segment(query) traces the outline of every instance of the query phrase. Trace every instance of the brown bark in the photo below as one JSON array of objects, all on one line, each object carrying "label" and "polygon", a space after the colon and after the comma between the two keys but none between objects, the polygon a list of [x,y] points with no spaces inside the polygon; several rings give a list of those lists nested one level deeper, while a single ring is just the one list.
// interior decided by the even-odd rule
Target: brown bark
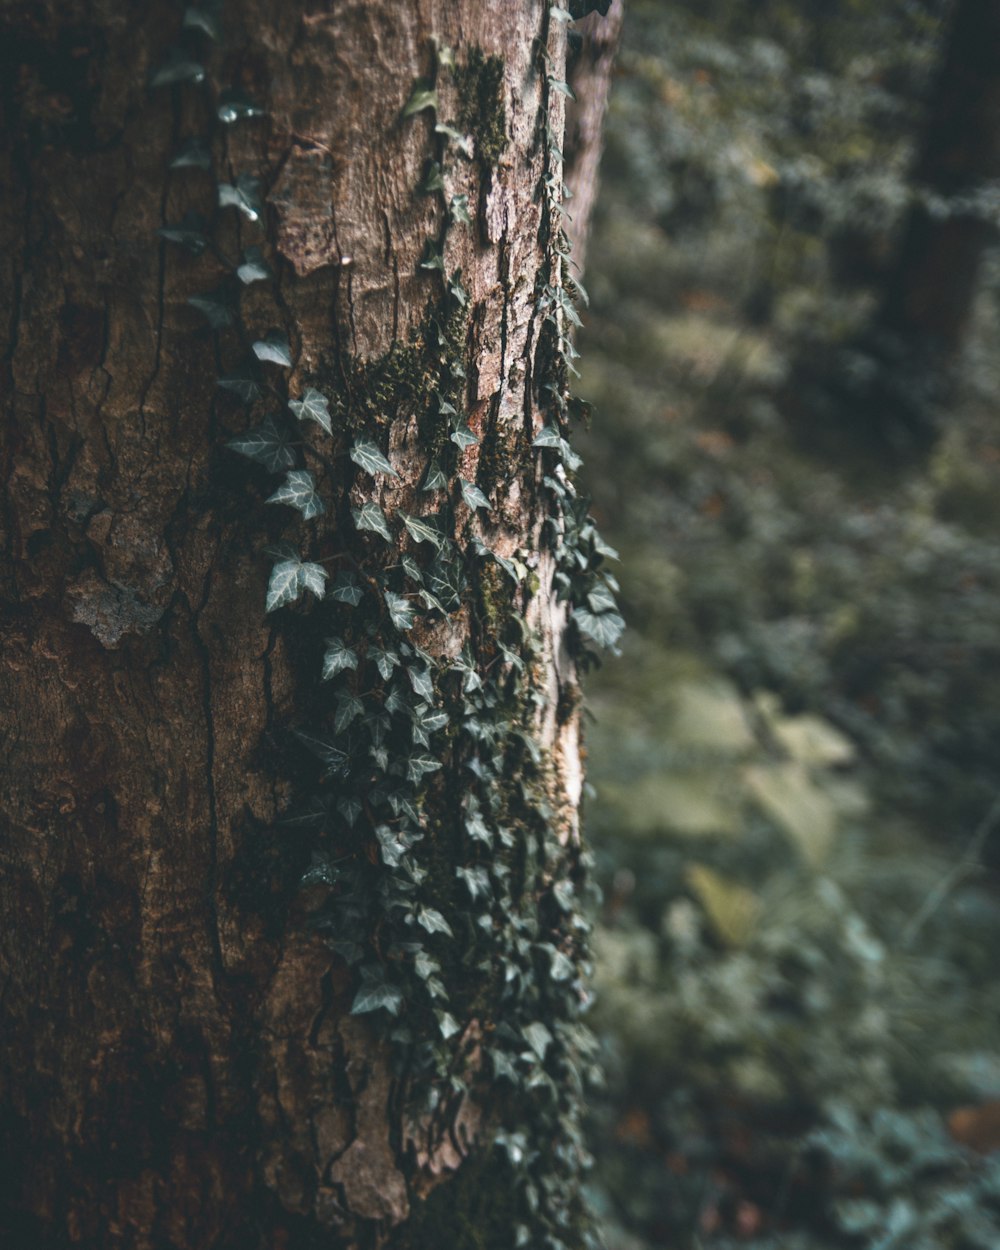
[{"label": "brown bark", "polygon": [[[956,200],[969,196],[1000,176],[1000,4],[993,0],[957,0],[937,85],[929,101],[927,119],[914,171],[916,183],[936,196]],[[881,312],[881,325],[918,352],[927,350],[944,359],[952,358],[960,347],[971,311],[981,259],[996,230],[982,215],[956,208],[939,219],[919,205],[911,213]]]},{"label": "brown bark", "polygon": [[[263,501],[269,486],[222,446],[248,422],[214,382],[241,354],[231,330],[215,339],[186,301],[225,276],[214,261],[156,242],[156,230],[194,209],[214,218],[224,251],[260,244],[277,274],[278,314],[248,287],[243,310],[254,335],[281,324],[293,348],[290,394],[324,374],[350,398],[349,369],[407,342],[440,290],[440,275],[418,268],[426,238],[441,236],[441,202],[414,194],[434,145],[429,112],[400,121],[414,80],[433,73],[433,42],[501,57],[507,143],[496,161],[455,162],[448,193],[467,193],[475,228],[449,234],[444,259],[468,292],[463,401],[481,444],[463,451],[459,472],[488,491],[494,509],[484,527],[493,548],[533,564],[538,593],[517,592],[541,644],[536,673],[545,695],[536,718],[557,834],[574,841],[580,784],[576,672],[563,644],[567,608],[554,600],[552,554],[538,549],[544,510],[533,437],[543,421],[536,384],[542,329],[534,278],[545,261],[542,123],[562,130],[562,97],[545,92],[536,41],[562,66],[565,32],[547,19],[547,0],[486,6],[466,0],[280,6],[261,0],[229,6],[211,75],[266,104],[267,116],[215,134],[214,150],[223,178],[251,168],[262,177],[267,212],[257,227],[215,207],[207,173],[165,169],[173,152],[206,124],[206,97],[184,84],[149,92],[146,80],[176,36],[179,11],[165,3],[0,3],[0,240],[4,432],[2,750],[0,1137],[0,1239],[14,1250],[70,1246],[188,1250],[325,1245],[408,1245],[407,1220],[422,1195],[457,1171],[490,1114],[491,1091],[481,1090],[435,1125],[403,1126],[402,1092],[367,1017],[350,1016],[351,974],[306,923],[311,896],[296,891],[309,851],[273,828],[297,792],[287,727],[303,720],[310,613],[265,617],[263,544],[296,527]],[[429,457],[415,407],[380,414],[398,481],[373,492],[370,477],[331,476],[339,501],[308,539],[316,556],[361,541],[342,521],[366,497],[420,511],[415,491]],[[470,641],[483,664],[496,653],[464,609],[418,637],[432,656],[450,656]],[[441,79],[442,116],[460,109],[455,86]],[[441,797],[440,820],[458,818]]]}]

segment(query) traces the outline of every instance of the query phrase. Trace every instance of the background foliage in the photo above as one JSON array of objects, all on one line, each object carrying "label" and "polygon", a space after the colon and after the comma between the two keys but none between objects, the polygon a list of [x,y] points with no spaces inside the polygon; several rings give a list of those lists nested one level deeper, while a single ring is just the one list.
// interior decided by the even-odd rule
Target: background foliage
[{"label": "background foliage", "polygon": [[594,1115],[595,1189],[611,1248],[694,1247],[994,1247],[1000,1243],[1000,1060],[994,959],[1000,928],[993,863],[999,843],[1000,587],[995,261],[989,257],[953,400],[930,452],[901,466],[845,434],[820,454],[800,435],[804,421],[850,424],[850,413],[810,409],[794,420],[796,363],[850,340],[876,307],[907,208],[921,192],[907,176],[938,59],[946,7],[940,0],[666,4],[632,0],[611,109],[602,193],[587,266],[592,303],[582,344],[582,392],[599,411],[584,449],[599,523],[621,555],[626,656],[591,679],[590,776],[597,792],[589,813],[605,898],[598,933],[598,1021],[610,1080]]}]

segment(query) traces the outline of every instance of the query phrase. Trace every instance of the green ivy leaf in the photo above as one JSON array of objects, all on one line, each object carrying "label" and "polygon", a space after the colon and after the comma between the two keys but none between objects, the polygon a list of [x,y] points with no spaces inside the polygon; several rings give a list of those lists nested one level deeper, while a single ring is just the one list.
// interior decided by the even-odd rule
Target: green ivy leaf
[{"label": "green ivy leaf", "polygon": [[190,296],[186,302],[203,314],[213,329],[223,329],[232,326],[236,322],[235,310],[231,291],[225,287],[218,287],[211,291]]},{"label": "green ivy leaf", "polygon": [[596,614],[578,606],[571,615],[581,634],[603,648],[613,648],[621,635],[625,628],[625,621],[616,611],[610,611]]},{"label": "green ivy leaf", "polygon": [[488,899],[492,893],[488,874],[486,870],[479,866],[463,867],[456,867],[456,875],[466,886],[473,901],[482,898]]},{"label": "green ivy leaf", "polygon": [[459,483],[463,500],[470,509],[491,509],[491,504],[483,492],[475,485],[459,477]]},{"label": "green ivy leaf", "polygon": [[341,672],[347,670],[356,670],[359,662],[355,651],[348,647],[343,639],[336,637],[326,638],[326,646],[322,674],[324,680],[329,679]]},{"label": "green ivy leaf", "polygon": [[351,509],[353,519],[357,529],[376,533],[388,542],[392,542],[392,536],[382,509],[375,502],[368,501],[362,505],[360,509]]},{"label": "green ivy leaf", "polygon": [[444,191],[445,185],[441,165],[436,161],[428,161],[424,174],[417,190],[419,195],[429,195]]},{"label": "green ivy leaf", "polygon": [[362,804],[359,799],[350,796],[346,796],[338,799],[336,803],[337,809],[349,827],[354,827],[363,810]]},{"label": "green ivy leaf", "polygon": [[398,1016],[404,1004],[404,996],[400,987],[387,979],[384,968],[380,965],[368,964],[360,968],[362,983],[357,992],[350,1008],[350,1013],[356,1015],[369,1013],[378,1010],[386,1010],[393,1016]]},{"label": "green ivy leaf", "polygon": [[334,719],[334,728],[336,733],[341,734],[360,716],[364,714],[364,704],[357,696],[350,694],[342,694],[337,697]]},{"label": "green ivy leaf", "polygon": [[563,439],[561,434],[557,428],[551,425],[545,425],[532,442],[532,446],[537,447],[544,447],[561,448],[563,443]]},{"label": "green ivy leaf", "polygon": [[450,440],[454,443],[462,450],[468,447],[479,443],[479,439],[466,424],[461,424],[450,436]]},{"label": "green ivy leaf", "polygon": [[295,601],[307,590],[320,599],[324,597],[327,574],[320,564],[303,562],[297,557],[280,559],[273,567],[269,582],[265,611],[270,612]]},{"label": "green ivy leaf", "polygon": [[548,1028],[541,1022],[534,1022],[525,1026],[522,1030],[522,1035],[539,1060],[544,1060],[547,1049],[554,1039]]},{"label": "green ivy leaf", "polygon": [[238,121],[267,115],[266,111],[251,100],[245,93],[238,89],[231,89],[221,93],[217,106],[217,117],[225,124],[232,124]]},{"label": "green ivy leaf", "polygon": [[439,551],[444,541],[444,536],[440,531],[432,518],[423,518],[414,516],[400,509],[398,514],[412,538],[417,542],[431,542]]},{"label": "green ivy leaf", "polygon": [[460,1032],[460,1026],[453,1016],[446,1011],[436,1008],[434,1013],[438,1023],[439,1031],[443,1039],[447,1040],[459,1032]]},{"label": "green ivy leaf", "polygon": [[250,222],[256,222],[263,213],[263,206],[260,194],[260,179],[245,173],[239,175],[234,184],[218,183],[218,202],[220,207],[235,206]]},{"label": "green ivy leaf", "polygon": [[221,375],[217,379],[217,386],[234,394],[246,404],[250,404],[262,394],[261,389],[255,378],[247,370],[238,373]]},{"label": "green ivy leaf", "polygon": [[199,30],[215,42],[219,42],[221,38],[221,27],[218,4],[209,4],[202,6],[190,6],[185,10],[182,27],[186,29]]},{"label": "green ivy leaf", "polygon": [[444,260],[442,252],[436,242],[431,239],[426,239],[424,245],[423,253],[418,267],[423,270],[436,270],[444,274]]},{"label": "green ivy leaf", "polygon": [[448,478],[438,462],[434,460],[428,466],[421,488],[421,492],[432,492],[448,488]]},{"label": "green ivy leaf", "polygon": [[438,109],[438,99],[435,89],[423,80],[418,80],[415,84],[409,99],[401,112],[404,119],[415,115],[427,109]]},{"label": "green ivy leaf", "polygon": [[390,462],[372,441],[358,438],[350,450],[350,459],[369,474],[386,473],[394,477],[399,477]]},{"label": "green ivy leaf", "polygon": [[464,134],[450,124],[438,121],[435,126],[435,133],[445,138],[449,143],[453,143],[464,157],[471,159],[473,152],[473,146],[471,136]]},{"label": "green ivy leaf", "polygon": [[197,168],[205,170],[211,169],[212,163],[211,152],[203,140],[197,137],[192,137],[185,141],[169,164],[172,169],[187,168]]},{"label": "green ivy leaf", "polygon": [[379,647],[373,646],[368,649],[368,657],[375,665],[383,680],[389,680],[393,670],[401,662],[396,652],[383,649]]},{"label": "green ivy leaf", "polygon": [[420,754],[408,757],[406,763],[406,773],[407,779],[418,785],[424,776],[439,770],[442,766],[441,761],[427,754]]},{"label": "green ivy leaf", "polygon": [[449,203],[449,211],[452,221],[457,224],[472,225],[472,219],[468,207],[468,194],[460,194],[453,197]]},{"label": "green ivy leaf", "polygon": [[429,702],[433,702],[434,696],[434,690],[432,674],[428,668],[408,667],[406,671],[412,687],[415,693]]},{"label": "green ivy leaf", "polygon": [[438,932],[454,938],[453,931],[442,913],[430,907],[420,907],[417,912],[416,919],[418,924],[428,932],[432,934]]},{"label": "green ivy leaf", "polygon": [[293,466],[296,461],[296,452],[289,445],[283,432],[279,430],[272,417],[267,417],[260,426],[228,441],[227,446],[238,453],[263,464],[272,471],[277,472]]},{"label": "green ivy leaf", "polygon": [[414,624],[414,612],[412,606],[406,598],[390,591],[385,591],[385,598],[391,621],[398,630],[409,630]]},{"label": "green ivy leaf", "polygon": [[293,733],[307,748],[315,756],[326,765],[326,775],[331,777],[347,775],[349,767],[349,756],[337,742],[325,735],[296,728]]},{"label": "green ivy leaf", "polygon": [[208,241],[205,231],[205,223],[200,214],[190,212],[185,214],[180,223],[165,226],[158,229],[156,233],[163,240],[183,246],[194,255],[199,255],[207,248]]},{"label": "green ivy leaf", "polygon": [[441,710],[436,710],[429,705],[423,703],[407,709],[411,720],[411,735],[414,742],[426,747],[430,747],[430,734],[446,726],[449,720],[447,713]]},{"label": "green ivy leaf", "polygon": [[290,346],[287,337],[279,331],[270,331],[263,339],[255,341],[252,345],[253,352],[259,360],[274,363],[284,367],[291,367],[292,361]]},{"label": "green ivy leaf", "polygon": [[336,575],[333,587],[330,592],[329,597],[335,601],[345,603],[351,606],[357,606],[363,598],[363,591],[352,572],[341,572]]},{"label": "green ivy leaf", "polygon": [[572,100],[576,99],[574,92],[567,82],[549,76],[548,83],[551,89],[563,95]]},{"label": "green ivy leaf", "polygon": [[329,401],[326,396],[310,386],[300,400],[289,400],[288,407],[299,420],[312,420],[321,426],[327,434],[332,434],[332,425],[329,410]]},{"label": "green ivy leaf", "polygon": [[306,470],[292,470],[287,473],[285,482],[265,501],[269,503],[284,503],[297,509],[306,520],[312,519],[326,511],[323,502],[316,490],[316,485],[312,473]]},{"label": "green ivy leaf", "polygon": [[617,603],[611,590],[605,584],[598,582],[587,594],[587,603],[591,611],[596,614],[601,614],[607,612],[613,612],[617,610]]},{"label": "green ivy leaf", "polygon": [[205,69],[200,63],[195,61],[180,48],[170,48],[166,54],[164,61],[150,76],[149,85],[153,88],[185,82],[201,83],[205,77]]},{"label": "green ivy leaf", "polygon": [[273,275],[271,270],[259,246],[249,246],[244,250],[242,262],[237,269],[237,276],[243,285],[249,285],[258,281],[270,279]]}]

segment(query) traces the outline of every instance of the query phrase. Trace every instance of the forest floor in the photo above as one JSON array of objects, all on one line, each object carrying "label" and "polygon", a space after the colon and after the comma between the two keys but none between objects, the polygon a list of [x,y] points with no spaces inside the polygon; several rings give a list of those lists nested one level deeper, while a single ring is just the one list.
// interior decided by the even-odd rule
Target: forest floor
[{"label": "forest floor", "polygon": [[[604,191],[591,241],[580,393],[596,405],[592,430],[582,439],[598,521],[620,554],[623,607],[630,625],[621,656],[589,679],[589,828],[605,898],[596,935],[598,1000],[593,1019],[603,1045],[609,1088],[594,1099],[595,1196],[610,1250],[877,1247],[881,1250],[996,1250],[1000,1236],[1000,1002],[994,964],[1000,938],[1000,847],[1000,433],[997,299],[987,274],[957,393],[933,449],[898,465],[845,438],[833,454],[806,448],[781,405],[796,353],[866,308],[866,293],[843,299],[832,290],[823,237],[775,218],[770,186],[786,175],[764,137],[762,92],[746,104],[747,66],[727,70],[725,32],[711,42],[696,23],[669,30],[654,6],[637,6],[612,107]],[[740,49],[781,77],[781,49]]]}]

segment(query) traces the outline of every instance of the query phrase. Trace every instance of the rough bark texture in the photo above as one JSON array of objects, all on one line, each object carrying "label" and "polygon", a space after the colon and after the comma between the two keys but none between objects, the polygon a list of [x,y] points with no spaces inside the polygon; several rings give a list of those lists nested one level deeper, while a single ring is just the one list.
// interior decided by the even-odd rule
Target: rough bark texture
[{"label": "rough bark texture", "polygon": [[[1000,176],[1000,4],[993,0],[957,0],[938,82],[928,105],[928,116],[913,175],[920,186],[939,196],[957,199],[975,194]],[[920,207],[912,212],[882,309],[881,323],[913,348],[948,359],[959,350],[971,310],[981,258],[996,230],[981,214],[965,212],[958,208],[939,220]]]},{"label": "rough bark texture", "polygon": [[[326,376],[350,395],[349,369],[409,341],[440,289],[440,274],[418,268],[426,238],[441,235],[441,202],[414,194],[434,145],[432,112],[400,120],[415,79],[432,75],[434,38],[466,66],[473,49],[501,58],[502,149],[455,165],[448,193],[467,193],[474,229],[448,235],[445,258],[468,292],[463,402],[480,443],[464,451],[458,471],[490,496],[489,540],[498,552],[534,562],[538,590],[525,605],[542,645],[537,671],[547,688],[539,725],[555,822],[565,841],[575,837],[580,781],[575,668],[561,644],[567,612],[552,596],[553,557],[537,553],[542,514],[533,438],[541,423],[532,383],[541,337],[534,282],[544,257],[540,110],[561,131],[561,96],[546,99],[536,40],[562,65],[565,31],[547,22],[544,0],[482,5],[471,0],[230,5],[210,75],[266,104],[267,115],[214,135],[223,178],[251,167],[262,179],[267,211],[258,227],[214,206],[214,183],[196,168],[166,172],[170,155],[205,123],[206,96],[182,84],[149,92],[146,78],[176,38],[180,9],[115,0],[32,4],[1,2],[0,308],[3,319],[3,709],[0,975],[3,999],[0,1082],[0,1240],[12,1249],[82,1246],[150,1250],[382,1244],[406,1246],[413,1203],[460,1164],[489,1112],[489,1095],[458,1104],[433,1133],[404,1140],[399,1088],[365,1018],[350,1016],[351,974],[304,923],[301,846],[272,833],[274,818],[294,798],[296,770],[284,729],[299,718],[306,663],[294,632],[264,614],[264,543],[294,529],[283,510],[262,506],[273,484],[222,446],[247,420],[214,382],[241,354],[234,335],[211,335],[187,298],[224,277],[216,262],[157,242],[156,230],[194,209],[216,219],[215,236],[228,254],[259,243],[277,273],[279,316],[251,286],[243,310],[255,336],[279,326],[292,344],[291,394]],[[416,410],[380,414],[398,479],[376,491],[369,476],[333,477],[342,504],[310,532],[315,559],[360,539],[342,521],[365,497],[420,512],[414,492],[429,455]],[[489,645],[461,611],[419,637],[435,657]],[[463,111],[457,87],[442,80],[442,116]]]}]

